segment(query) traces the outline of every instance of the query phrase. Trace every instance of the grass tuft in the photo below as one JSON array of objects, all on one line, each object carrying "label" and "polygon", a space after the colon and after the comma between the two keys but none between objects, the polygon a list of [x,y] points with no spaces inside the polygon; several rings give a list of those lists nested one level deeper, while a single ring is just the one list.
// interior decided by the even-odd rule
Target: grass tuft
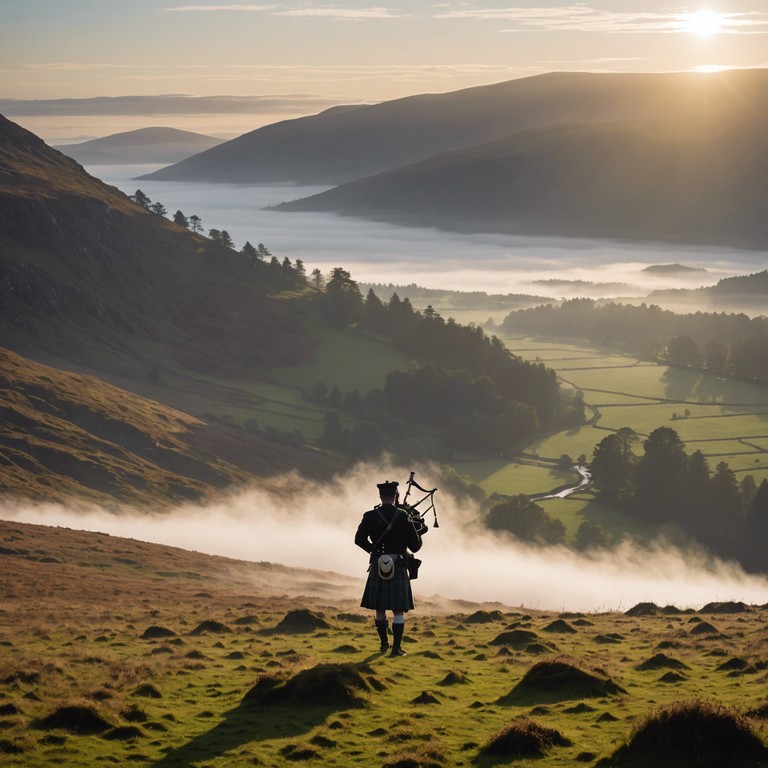
[{"label": "grass tuft", "polygon": [[597,764],[601,768],[633,768],[641,766],[655,766],[662,768],[684,765],[688,768],[747,768],[765,765],[768,752],[746,718],[733,709],[720,704],[696,699],[674,702],[653,711],[636,726],[628,743]]},{"label": "grass tuft", "polygon": [[509,760],[542,758],[554,746],[564,747],[571,746],[571,742],[562,735],[558,730],[544,726],[528,718],[523,717],[515,719],[490,738],[488,742],[479,749],[478,758],[488,757],[503,758]]}]

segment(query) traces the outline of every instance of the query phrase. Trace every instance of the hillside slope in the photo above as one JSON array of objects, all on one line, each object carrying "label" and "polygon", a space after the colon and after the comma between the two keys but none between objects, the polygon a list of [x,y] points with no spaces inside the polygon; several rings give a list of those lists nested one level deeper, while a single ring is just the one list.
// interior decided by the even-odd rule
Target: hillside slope
[{"label": "hillside slope", "polygon": [[[3,445],[0,483],[7,492],[39,500],[59,500],[73,495],[141,504],[162,504],[206,496],[230,485],[297,468],[310,475],[326,476],[342,466],[338,460],[301,446],[276,445],[223,419],[233,406],[246,414],[265,399],[254,390],[271,366],[289,366],[308,362],[314,345],[307,330],[307,302],[280,294],[282,289],[265,264],[249,262],[239,254],[139,208],[123,194],[86,174],[79,165],[12,123],[0,117],[0,330],[3,347],[28,359],[2,354],[4,434],[13,438]],[[93,375],[93,379],[74,379],[54,371],[42,372],[35,362]],[[155,443],[172,446],[172,455],[154,449]],[[185,412],[168,415],[157,403]],[[181,438],[170,425],[178,423]]]},{"label": "hillside slope", "polygon": [[149,127],[141,129],[123,132],[75,144],[55,145],[54,148],[84,165],[161,163],[169,164],[177,162],[222,143],[222,139],[193,132],[163,127]]},{"label": "hillside slope", "polygon": [[389,101],[375,105],[331,109],[317,115],[273,124],[256,130],[148,176],[154,180],[222,182],[336,184],[419,161],[438,153],[461,149],[500,139],[514,132],[543,126],[577,122],[599,122],[673,115],[685,125],[717,120],[719,111],[734,104],[765,105],[768,101],[768,70],[744,70],[705,75],[694,73],[610,74],[578,73],[554,73],[440,94],[426,94]]},{"label": "hillside slope", "polygon": [[349,183],[323,193],[279,206],[282,210],[329,211],[399,223],[463,231],[630,239],[722,245],[760,249],[768,247],[768,222],[764,214],[764,201],[768,193],[768,111],[739,110],[724,116],[717,126],[696,126],[683,131],[676,122],[631,122],[565,125],[525,131],[490,144],[433,157],[427,161]]}]

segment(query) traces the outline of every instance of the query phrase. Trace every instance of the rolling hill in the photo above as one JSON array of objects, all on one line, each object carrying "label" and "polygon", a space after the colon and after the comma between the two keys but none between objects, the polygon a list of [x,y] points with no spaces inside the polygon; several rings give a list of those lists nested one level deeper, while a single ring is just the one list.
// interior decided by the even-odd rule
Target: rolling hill
[{"label": "rolling hill", "polygon": [[527,129],[568,123],[647,119],[673,115],[684,127],[718,120],[721,109],[729,112],[734,105],[757,105],[763,111],[768,101],[768,70],[744,70],[705,75],[694,73],[628,74],[554,73],[440,94],[425,94],[367,106],[333,108],[317,115],[265,126],[147,176],[155,180],[254,183],[296,182],[306,184],[337,184],[424,160],[432,155],[487,143]]},{"label": "rolling hill", "polygon": [[222,418],[235,407],[246,413],[265,400],[255,389],[271,366],[306,364],[315,345],[308,331],[310,309],[299,294],[285,295],[266,264],[249,262],[239,254],[142,209],[117,190],[86,174],[80,166],[11,122],[0,117],[0,263],[3,394],[0,409],[4,436],[0,474],[2,490],[40,500],[81,496],[91,500],[160,505],[209,495],[233,484],[299,467],[307,475],[328,475],[343,465],[336,458],[301,446],[277,445]]},{"label": "rolling hill", "polygon": [[187,131],[163,127],[150,127],[141,129],[123,132],[75,144],[57,145],[53,147],[83,165],[176,163],[194,154],[204,151],[220,144],[223,140],[214,137]]},{"label": "rolling hill", "polygon": [[719,245],[761,249],[768,247],[768,222],[764,214],[764,201],[768,192],[768,111],[733,109],[716,124],[681,127],[678,121],[593,123],[552,126],[517,133],[496,142],[435,156],[422,162],[343,185],[315,196],[277,206],[283,210],[328,211],[408,225],[431,226],[456,231],[608,238]]}]

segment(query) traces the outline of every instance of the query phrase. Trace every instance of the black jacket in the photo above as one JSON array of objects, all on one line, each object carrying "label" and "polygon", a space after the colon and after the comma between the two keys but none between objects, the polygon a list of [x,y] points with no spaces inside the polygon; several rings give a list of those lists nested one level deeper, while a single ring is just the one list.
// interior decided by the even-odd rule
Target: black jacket
[{"label": "black jacket", "polygon": [[[404,509],[398,510],[393,504],[384,504],[366,512],[363,516],[355,536],[355,544],[371,554],[406,554],[406,549],[416,553],[422,546],[422,539],[408,518]],[[396,514],[397,516],[391,528],[376,547],[376,553],[373,552],[374,546]]]}]

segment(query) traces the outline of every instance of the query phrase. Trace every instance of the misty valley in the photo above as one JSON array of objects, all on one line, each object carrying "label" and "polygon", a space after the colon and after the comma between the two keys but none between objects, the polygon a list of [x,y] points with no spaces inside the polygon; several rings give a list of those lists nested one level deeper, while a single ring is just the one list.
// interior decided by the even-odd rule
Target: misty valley
[{"label": "misty valley", "polygon": [[[308,761],[330,766],[381,765],[387,768],[590,764],[598,768],[768,766],[765,628],[768,587],[768,236],[763,219],[765,70],[742,71],[708,81],[684,76],[547,76],[425,98],[337,109],[255,130],[231,141],[155,128],[56,148],[0,115],[0,582],[0,753],[4,765],[282,766]],[[406,632],[360,608],[368,562],[354,532],[384,484],[421,482],[431,504]],[[383,653],[402,639],[405,659]]]}]

